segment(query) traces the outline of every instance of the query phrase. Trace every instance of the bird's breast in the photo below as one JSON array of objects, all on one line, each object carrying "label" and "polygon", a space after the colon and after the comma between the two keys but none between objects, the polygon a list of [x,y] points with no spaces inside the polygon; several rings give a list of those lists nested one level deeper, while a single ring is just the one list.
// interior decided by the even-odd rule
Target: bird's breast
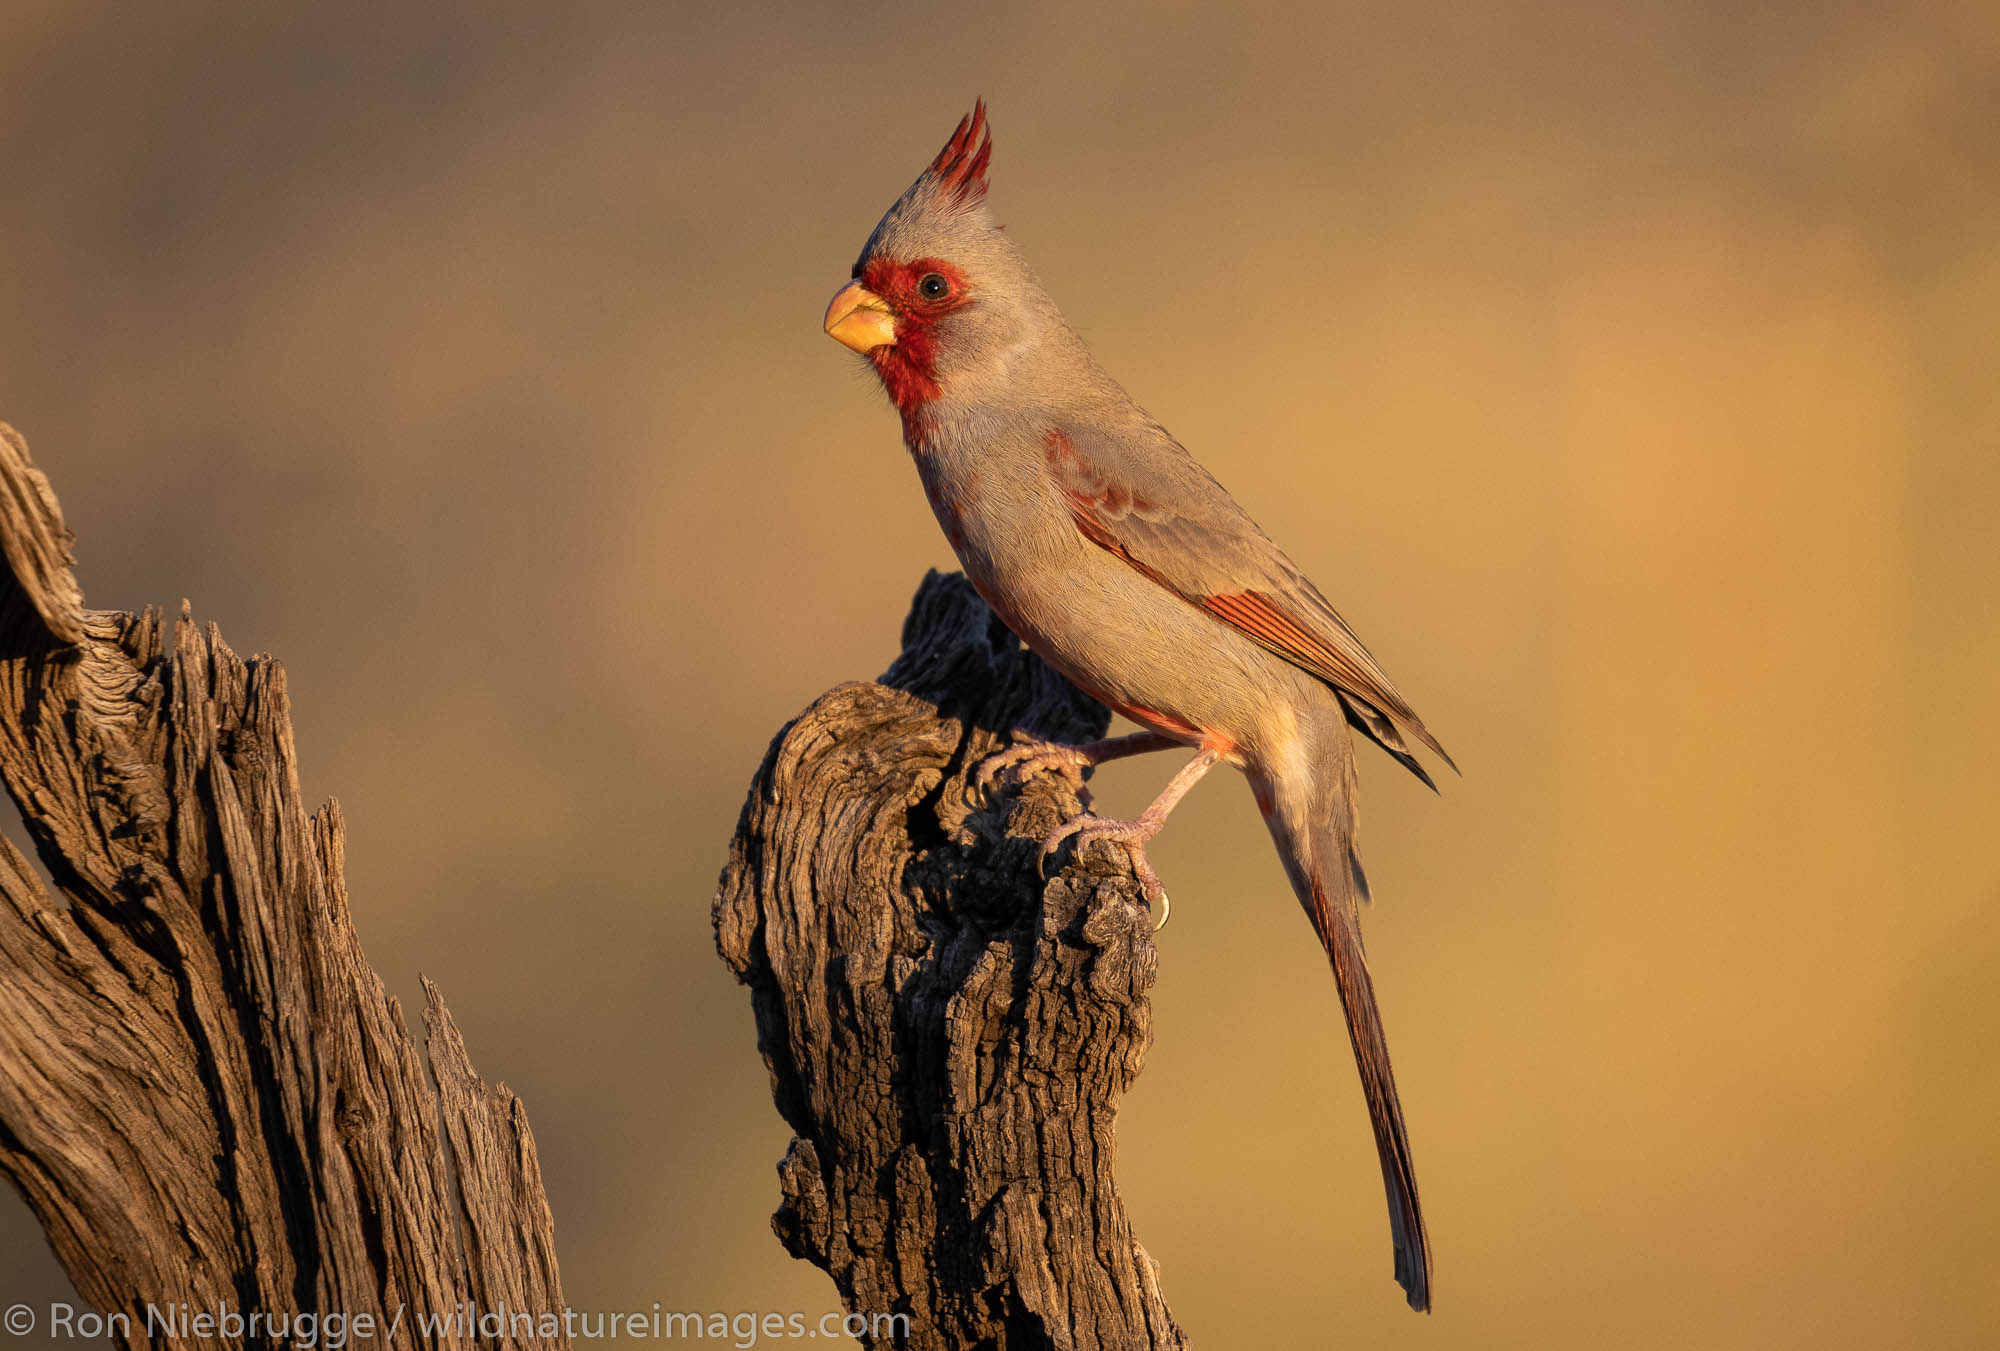
[{"label": "bird's breast", "polygon": [[976,470],[968,469],[956,475],[947,475],[933,457],[917,451],[916,458],[925,494],[935,517],[955,552],[964,564],[970,540],[966,522],[978,499],[979,475]]}]

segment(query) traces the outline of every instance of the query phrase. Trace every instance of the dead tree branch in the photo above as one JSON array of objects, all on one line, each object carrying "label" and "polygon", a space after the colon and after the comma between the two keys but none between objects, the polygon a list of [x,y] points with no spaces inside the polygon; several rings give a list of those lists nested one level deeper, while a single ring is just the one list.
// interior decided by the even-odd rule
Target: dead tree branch
[{"label": "dead tree branch", "polygon": [[1113,1182],[1116,1111],[1151,1042],[1149,993],[1157,964],[1149,917],[1122,850],[1095,843],[1045,886],[1036,875],[1037,842],[1080,804],[1054,774],[986,796],[968,782],[982,759],[1020,732],[1069,742],[1102,736],[1109,715],[1022,648],[961,576],[930,575],[905,625],[902,654],[878,683],[841,685],[778,734],[753,782],[713,910],[720,954],[750,991],[776,1105],[796,1136],[779,1169],[782,1202],[773,1224],[789,1252],[829,1271],[851,1311],[908,1314],[908,1325],[863,1338],[870,1345],[1008,1350],[1184,1347]]},{"label": "dead tree branch", "polygon": [[[0,772],[60,896],[52,896],[15,847],[0,839],[0,1166],[28,1200],[82,1297],[106,1316],[114,1344],[264,1347],[299,1341],[269,1334],[273,1315],[373,1317],[377,1345],[567,1347],[568,1339],[509,1327],[496,1337],[451,1316],[464,1310],[559,1311],[562,1305],[548,1209],[527,1119],[517,1098],[478,1079],[436,989],[426,986],[430,1069],[356,939],[343,880],[343,821],[332,803],[309,815],[300,797],[283,669],[269,658],[238,659],[213,625],[114,612],[84,609],[58,504],[18,434],[0,423],[0,535],[9,569],[0,579]],[[204,1335],[160,1335],[158,1310],[239,1317]],[[441,1332],[420,1333],[424,1315],[447,1319]]]}]

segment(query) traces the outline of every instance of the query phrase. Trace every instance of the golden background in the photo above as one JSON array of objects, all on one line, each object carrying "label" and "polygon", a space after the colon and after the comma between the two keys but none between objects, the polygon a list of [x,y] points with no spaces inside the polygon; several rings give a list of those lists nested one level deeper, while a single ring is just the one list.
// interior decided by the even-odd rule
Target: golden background
[{"label": "golden background", "polygon": [[[177,602],[289,667],[308,794],[344,802],[355,913],[371,959],[409,1003],[421,970],[439,981],[482,1070],[526,1099],[553,1199],[567,1298],[579,1309],[832,1309],[827,1279],[784,1255],[766,1227],[783,1145],[744,995],[713,954],[707,908],[742,794],[770,734],[828,685],[883,670],[922,569],[949,562],[881,395],[818,321],[874,222],[980,92],[992,105],[994,207],[1107,365],[1322,583],[1467,770],[1435,800],[1379,755],[1363,761],[1371,942],[1437,1254],[1437,1314],[1411,1316],[1393,1285],[1380,1182],[1330,979],[1239,782],[1204,785],[1154,851],[1177,902],[1162,942],[1156,1048],[1121,1120],[1121,1183],[1174,1310],[1200,1347],[1965,1348],[2000,1345],[2000,865],[1993,842],[2000,781],[2000,20],[1991,4],[1422,3],[1261,8],[851,5],[361,7],[11,4],[0,18],[0,415],[24,431],[79,533],[80,579],[97,607]],[[0,1205],[0,1304],[68,1297],[24,1206]],[[1105,772],[1104,805],[1136,808],[1171,768],[1156,759]]]}]

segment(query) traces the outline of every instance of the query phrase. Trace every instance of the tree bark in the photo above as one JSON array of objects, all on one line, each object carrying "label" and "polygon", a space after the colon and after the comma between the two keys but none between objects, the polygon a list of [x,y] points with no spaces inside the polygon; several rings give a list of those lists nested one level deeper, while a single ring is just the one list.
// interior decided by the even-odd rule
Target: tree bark
[{"label": "tree bark", "polygon": [[1114,1185],[1116,1110],[1151,1044],[1149,992],[1157,969],[1150,917],[1123,850],[1096,842],[1045,885],[1037,875],[1038,841],[1081,806],[1060,775],[1043,774],[985,795],[970,782],[981,760],[1019,734],[1070,742],[1102,737],[1109,714],[1022,648],[960,575],[929,575],[905,624],[902,654],[881,680],[831,689],[777,736],[753,782],[713,909],[720,954],[750,991],[776,1106],[796,1135],[778,1170],[782,1202],[772,1224],[789,1252],[829,1271],[850,1311],[908,1316],[862,1336],[867,1345],[1017,1350],[1185,1347]]},{"label": "tree bark", "polygon": [[197,629],[184,603],[178,620],[84,609],[58,504],[18,434],[0,423],[0,533],[9,569],[0,579],[0,772],[59,896],[0,838],[0,1166],[28,1200],[81,1296],[104,1316],[114,1345],[256,1347],[299,1344],[298,1326],[274,1334],[274,1317],[343,1316],[351,1345],[567,1347],[561,1332],[512,1323],[487,1336],[465,1309],[561,1313],[550,1216],[526,1116],[513,1094],[480,1081],[437,990],[425,982],[429,1066],[361,949],[348,912],[340,810],[331,802],[309,816],[300,798],[283,668],[269,658],[238,659],[213,625]]}]

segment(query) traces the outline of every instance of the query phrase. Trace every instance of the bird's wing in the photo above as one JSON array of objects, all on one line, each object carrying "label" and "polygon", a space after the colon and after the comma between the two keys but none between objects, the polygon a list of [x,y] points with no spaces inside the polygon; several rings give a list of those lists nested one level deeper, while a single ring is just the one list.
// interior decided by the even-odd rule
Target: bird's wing
[{"label": "bird's wing", "polygon": [[1143,574],[1335,688],[1352,723],[1425,781],[1431,781],[1397,733],[1399,723],[1453,768],[1457,768],[1356,635],[1315,586],[1206,471],[1159,426],[1145,421],[1110,435],[1075,425],[1058,425],[1047,437],[1050,471],[1081,533]]}]

